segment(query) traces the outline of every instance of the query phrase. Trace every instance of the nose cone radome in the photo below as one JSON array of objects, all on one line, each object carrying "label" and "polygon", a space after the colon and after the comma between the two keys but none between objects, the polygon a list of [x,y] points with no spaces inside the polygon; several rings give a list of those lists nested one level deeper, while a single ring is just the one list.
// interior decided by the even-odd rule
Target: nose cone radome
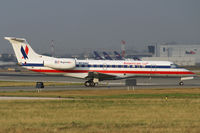
[{"label": "nose cone radome", "polygon": [[196,76],[196,74],[190,70],[186,69],[184,69],[184,71],[187,75],[192,76]]}]

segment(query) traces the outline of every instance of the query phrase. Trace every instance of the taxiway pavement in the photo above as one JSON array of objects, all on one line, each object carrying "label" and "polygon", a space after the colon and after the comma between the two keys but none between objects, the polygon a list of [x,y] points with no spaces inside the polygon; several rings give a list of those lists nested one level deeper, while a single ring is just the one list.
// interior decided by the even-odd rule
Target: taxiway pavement
[{"label": "taxiway pavement", "polygon": [[[188,80],[184,81],[184,86],[179,86],[178,84],[181,80],[177,78],[150,78],[152,79],[146,78],[137,78],[137,86],[133,87],[136,89],[144,89],[169,88],[196,88],[200,87],[200,79],[198,78],[192,80]],[[0,81],[17,81],[36,82],[40,81],[45,82],[57,82],[76,83],[83,83],[86,81],[85,80],[67,77],[61,76],[54,76],[46,75],[35,73],[31,74],[23,73],[17,73],[11,72],[13,73],[0,73]],[[98,89],[128,89],[125,85],[125,80],[113,80],[109,81],[105,81],[99,84],[98,86],[94,87],[86,87],[83,85],[75,85],[57,86],[44,86],[46,87],[42,90],[79,90]],[[35,86],[30,86],[28,87],[0,87],[0,91],[20,91],[18,90],[25,91],[34,91],[36,90]]]}]

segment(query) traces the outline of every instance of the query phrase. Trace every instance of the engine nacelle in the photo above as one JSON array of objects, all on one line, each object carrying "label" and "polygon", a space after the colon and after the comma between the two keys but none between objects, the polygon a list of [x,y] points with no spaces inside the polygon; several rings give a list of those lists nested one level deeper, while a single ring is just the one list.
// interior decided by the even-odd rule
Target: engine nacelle
[{"label": "engine nacelle", "polygon": [[63,70],[72,69],[76,67],[76,63],[75,59],[60,58],[56,58],[46,61],[44,61],[44,66],[49,67],[55,69]]}]

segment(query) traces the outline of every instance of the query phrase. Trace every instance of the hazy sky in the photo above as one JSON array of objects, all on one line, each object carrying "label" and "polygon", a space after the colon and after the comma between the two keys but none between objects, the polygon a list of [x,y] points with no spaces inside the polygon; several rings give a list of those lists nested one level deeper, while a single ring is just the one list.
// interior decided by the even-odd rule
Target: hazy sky
[{"label": "hazy sky", "polygon": [[4,36],[9,36],[22,37],[26,38],[33,48],[40,53],[46,52],[50,51],[50,41],[55,40],[56,54],[73,53],[79,51],[98,49],[102,50],[111,49],[120,49],[120,42],[123,38],[127,43],[127,49],[130,48],[140,49],[146,45],[152,43],[172,42],[193,43],[200,43],[200,0],[0,0],[0,52],[8,52],[12,51],[11,47],[8,42],[3,39]]}]

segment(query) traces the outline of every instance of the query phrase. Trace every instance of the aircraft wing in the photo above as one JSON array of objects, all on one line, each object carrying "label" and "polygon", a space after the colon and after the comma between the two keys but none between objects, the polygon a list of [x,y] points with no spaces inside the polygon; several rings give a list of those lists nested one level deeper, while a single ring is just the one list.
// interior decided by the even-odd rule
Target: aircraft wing
[{"label": "aircraft wing", "polygon": [[87,77],[85,78],[90,79],[98,78],[100,81],[105,80],[114,79],[118,77],[113,75],[97,72],[89,72]]}]

